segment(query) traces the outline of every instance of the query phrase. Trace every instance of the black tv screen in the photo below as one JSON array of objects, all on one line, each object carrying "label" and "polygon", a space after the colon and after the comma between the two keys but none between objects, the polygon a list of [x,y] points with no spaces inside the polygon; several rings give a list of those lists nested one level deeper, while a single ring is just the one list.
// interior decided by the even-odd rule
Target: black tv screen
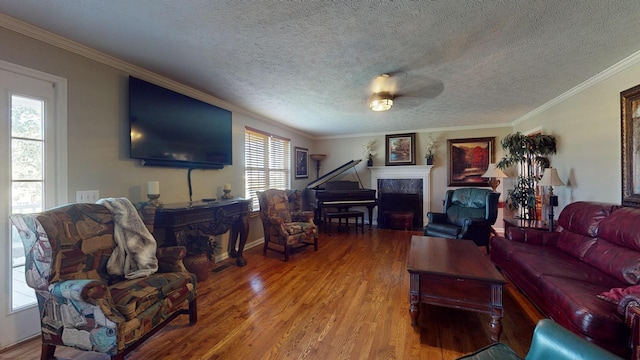
[{"label": "black tv screen", "polygon": [[232,117],[231,112],[134,77],[129,76],[129,119],[131,140],[130,145],[130,157],[143,160],[142,164],[146,166],[160,166],[194,168],[221,168],[232,163]]}]

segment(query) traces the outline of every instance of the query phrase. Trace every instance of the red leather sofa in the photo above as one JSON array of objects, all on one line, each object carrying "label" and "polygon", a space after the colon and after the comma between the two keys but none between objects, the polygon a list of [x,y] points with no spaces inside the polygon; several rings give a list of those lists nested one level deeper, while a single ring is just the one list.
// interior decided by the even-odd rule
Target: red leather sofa
[{"label": "red leather sofa", "polygon": [[[623,295],[631,290],[640,292],[640,286],[633,286],[640,283],[640,208],[630,208],[617,205],[589,202],[576,202],[564,207],[558,219],[558,227],[555,232],[510,227],[506,231],[505,237],[495,236],[491,239],[491,259],[497,266],[543,313],[571,331],[596,344],[624,357],[636,357],[639,332],[638,304],[640,296]],[[616,299],[605,297],[603,293],[621,295]]]}]

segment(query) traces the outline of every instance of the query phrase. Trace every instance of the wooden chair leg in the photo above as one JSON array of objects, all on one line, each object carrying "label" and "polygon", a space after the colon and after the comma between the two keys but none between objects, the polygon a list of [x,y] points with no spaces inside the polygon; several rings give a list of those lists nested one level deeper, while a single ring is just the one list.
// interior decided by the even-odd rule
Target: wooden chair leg
[{"label": "wooden chair leg", "polygon": [[290,247],[289,245],[284,245],[284,261],[287,262],[289,261],[289,257]]},{"label": "wooden chair leg", "polygon": [[55,345],[47,344],[43,344],[41,348],[41,360],[46,360],[55,359],[54,355],[56,347]]}]

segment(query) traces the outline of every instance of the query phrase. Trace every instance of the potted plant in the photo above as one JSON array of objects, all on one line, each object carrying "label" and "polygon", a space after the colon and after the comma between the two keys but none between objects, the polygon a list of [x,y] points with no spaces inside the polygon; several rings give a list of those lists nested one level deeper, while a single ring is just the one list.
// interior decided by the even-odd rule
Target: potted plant
[{"label": "potted plant", "polygon": [[374,153],[375,147],[375,140],[371,140],[361,145],[363,146],[363,153],[365,157],[367,160],[367,166],[373,166],[373,156],[375,156],[375,151]]},{"label": "potted plant", "polygon": [[221,249],[221,245],[216,241],[214,236],[209,235],[199,232],[198,234],[192,235],[188,235],[186,244],[187,254],[183,262],[187,270],[195,274],[198,281],[205,281],[209,275],[210,262],[213,261],[216,250]]},{"label": "potted plant", "polygon": [[519,210],[519,217],[523,219],[528,219],[533,220],[537,219],[536,202],[537,204],[535,187],[542,172],[535,169],[541,170],[550,167],[550,161],[548,156],[556,153],[556,140],[554,136],[541,134],[525,135],[517,131],[516,133],[505,136],[501,141],[501,145],[505,152],[504,157],[498,162],[496,166],[501,169],[505,169],[515,165],[519,165],[519,173],[514,188],[508,191],[506,198],[506,203],[510,210]]},{"label": "potted plant", "polygon": [[433,165],[434,158],[435,154],[435,150],[437,143],[437,141],[433,138],[431,133],[429,133],[427,139],[427,144],[426,153],[425,157],[427,166],[428,165]]}]

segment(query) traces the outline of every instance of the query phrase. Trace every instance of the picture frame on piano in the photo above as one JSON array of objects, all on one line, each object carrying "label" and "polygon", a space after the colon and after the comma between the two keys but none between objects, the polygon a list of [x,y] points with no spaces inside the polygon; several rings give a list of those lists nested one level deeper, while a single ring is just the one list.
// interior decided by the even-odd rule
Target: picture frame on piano
[{"label": "picture frame on piano", "polygon": [[386,135],[385,150],[385,166],[404,165],[416,165],[416,133],[408,133],[404,134]]},{"label": "picture frame on piano", "polygon": [[308,148],[294,147],[294,156],[295,178],[300,179],[309,178],[308,169]]}]

